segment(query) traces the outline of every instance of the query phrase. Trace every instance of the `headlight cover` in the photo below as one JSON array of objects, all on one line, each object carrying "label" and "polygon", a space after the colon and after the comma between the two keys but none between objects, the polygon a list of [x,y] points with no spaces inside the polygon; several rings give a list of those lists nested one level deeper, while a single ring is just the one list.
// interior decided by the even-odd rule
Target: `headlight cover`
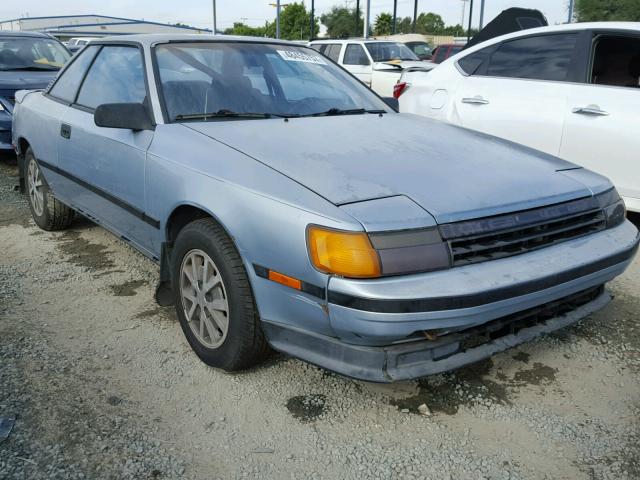
[{"label": "headlight cover", "polygon": [[437,227],[389,232],[373,233],[341,231],[318,226],[310,225],[307,232],[308,249],[312,264],[320,271],[350,278],[375,278],[386,276],[432,271],[450,267],[451,263],[448,245],[441,238]]},{"label": "headlight cover", "polygon": [[604,192],[595,196],[598,206],[604,211],[606,222],[606,228],[612,228],[622,223],[626,216],[626,208],[624,202],[620,197],[616,189],[612,188]]}]

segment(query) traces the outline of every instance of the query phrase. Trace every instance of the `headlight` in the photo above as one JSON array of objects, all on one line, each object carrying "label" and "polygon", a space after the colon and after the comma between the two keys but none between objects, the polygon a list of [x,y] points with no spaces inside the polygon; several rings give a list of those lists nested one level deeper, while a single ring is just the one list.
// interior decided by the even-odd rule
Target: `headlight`
[{"label": "headlight", "polygon": [[335,230],[317,226],[309,226],[307,236],[310,259],[315,267],[324,272],[354,278],[375,278],[384,276],[414,273],[443,269],[451,266],[449,247],[441,238],[437,228],[376,233],[350,232]]},{"label": "headlight", "polygon": [[377,253],[373,248],[367,234],[363,232],[351,232],[341,231],[314,226],[308,226],[307,237],[309,253],[312,263],[318,270],[347,277],[358,278],[374,278],[381,276],[380,260]]},{"label": "headlight", "polygon": [[600,208],[602,208],[605,215],[606,223],[606,228],[612,228],[622,223],[626,216],[626,206],[615,188],[612,188],[600,194],[595,197]]}]

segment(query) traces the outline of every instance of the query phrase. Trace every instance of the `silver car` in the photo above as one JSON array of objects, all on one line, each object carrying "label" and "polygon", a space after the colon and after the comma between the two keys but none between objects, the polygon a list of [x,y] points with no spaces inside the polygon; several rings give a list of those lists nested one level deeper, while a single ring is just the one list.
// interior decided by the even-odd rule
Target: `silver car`
[{"label": "silver car", "polygon": [[157,302],[174,305],[184,333],[197,355],[207,364],[230,371],[250,367],[265,357],[270,347],[348,376],[381,382],[413,378],[462,366],[573,322],[604,306],[610,300],[603,285],[624,271],[638,248],[638,230],[625,219],[625,206],[608,180],[568,162],[495,138],[414,116],[399,114],[344,70],[310,48],[272,40],[228,37],[148,35],[96,40],[79,53],[46,91],[17,93],[13,134],[23,183],[35,222],[47,231],[67,228],[76,213],[89,217],[160,264]]}]

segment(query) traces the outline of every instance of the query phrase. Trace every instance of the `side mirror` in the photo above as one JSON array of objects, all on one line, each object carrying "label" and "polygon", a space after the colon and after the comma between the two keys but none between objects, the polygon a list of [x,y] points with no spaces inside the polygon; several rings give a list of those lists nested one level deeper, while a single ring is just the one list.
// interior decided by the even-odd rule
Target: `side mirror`
[{"label": "side mirror", "polygon": [[154,126],[152,122],[147,108],[141,103],[114,103],[112,104],[103,104],[98,106],[94,113],[94,121],[97,126],[101,127],[127,129],[136,131],[145,130],[153,130]]},{"label": "side mirror", "polygon": [[382,100],[397,113],[399,110],[399,100],[393,97],[383,97]]}]

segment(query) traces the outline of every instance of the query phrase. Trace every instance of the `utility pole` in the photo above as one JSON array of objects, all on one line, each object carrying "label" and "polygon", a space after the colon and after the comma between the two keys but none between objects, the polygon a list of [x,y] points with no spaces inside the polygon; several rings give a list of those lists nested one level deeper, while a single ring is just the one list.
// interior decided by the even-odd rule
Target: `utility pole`
[{"label": "utility pole", "polygon": [[276,16],[277,14],[276,23],[276,38],[280,40],[280,13],[281,7],[280,0],[276,0],[276,11],[277,9]]},{"label": "utility pole", "polygon": [[314,8],[314,0],[311,0],[310,22],[310,40],[314,39],[315,32],[314,31],[315,27]]},{"label": "utility pole", "polygon": [[365,0],[365,4],[364,25],[364,37],[365,39],[369,38],[369,30],[370,8],[370,0]]},{"label": "utility pole", "polygon": [[569,0],[568,18],[568,22],[566,23],[572,23],[573,21],[574,2],[574,0]]},{"label": "utility pole", "polygon": [[462,35],[464,32],[464,23],[466,2],[469,0],[461,0],[462,4],[462,8],[461,23],[460,23],[462,31]]},{"label": "utility pole", "polygon": [[480,11],[479,28],[480,30],[483,28],[484,24],[484,14],[485,4],[485,0],[481,0]]},{"label": "utility pole", "polygon": [[216,9],[216,0],[212,0],[212,23],[213,27],[212,31],[213,35],[215,35],[217,30],[217,26]]},{"label": "utility pole", "polygon": [[360,7],[360,0],[356,0],[355,19],[355,28],[356,36],[359,29],[359,25]]},{"label": "utility pole", "polygon": [[473,8],[473,4],[474,0],[470,0],[470,6],[469,21],[467,33],[467,42],[469,42],[471,33],[472,21]]},{"label": "utility pole", "polygon": [[397,32],[397,0],[394,0],[393,15],[393,26],[392,33],[395,35]]},{"label": "utility pole", "polygon": [[418,0],[414,0],[414,10],[413,17],[412,32],[415,33],[416,33],[417,16],[418,4]]}]

